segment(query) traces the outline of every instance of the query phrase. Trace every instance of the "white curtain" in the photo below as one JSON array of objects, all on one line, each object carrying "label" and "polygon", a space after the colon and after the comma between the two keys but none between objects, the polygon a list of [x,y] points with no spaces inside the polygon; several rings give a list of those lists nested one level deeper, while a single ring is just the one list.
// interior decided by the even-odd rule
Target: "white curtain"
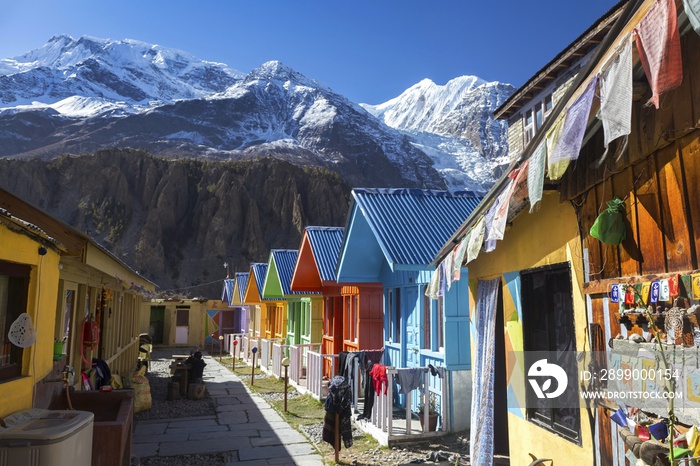
[{"label": "white curtain", "polygon": [[492,280],[478,282],[477,291],[477,299],[474,322],[474,339],[476,354],[473,375],[473,383],[470,430],[470,450],[471,464],[477,466],[493,465],[494,407],[495,337],[495,327],[497,307],[497,300],[500,278]]}]

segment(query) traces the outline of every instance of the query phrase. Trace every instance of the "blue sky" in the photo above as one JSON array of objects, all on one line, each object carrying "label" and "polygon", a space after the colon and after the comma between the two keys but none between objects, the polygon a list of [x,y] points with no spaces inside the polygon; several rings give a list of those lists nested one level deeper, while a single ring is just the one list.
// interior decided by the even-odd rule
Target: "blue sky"
[{"label": "blue sky", "polygon": [[96,0],[12,0],[4,3],[0,21],[0,57],[8,58],[41,46],[56,34],[68,34],[76,38],[85,35],[115,39],[129,38],[182,50],[202,59],[224,63],[245,73],[269,60],[279,60],[307,76],[323,83],[354,101],[374,104],[386,101],[426,77],[440,84],[460,75],[475,75],[490,81],[508,82],[518,87],[618,2],[611,0],[508,0],[475,2],[470,0],[315,0],[123,0],[112,2]]}]

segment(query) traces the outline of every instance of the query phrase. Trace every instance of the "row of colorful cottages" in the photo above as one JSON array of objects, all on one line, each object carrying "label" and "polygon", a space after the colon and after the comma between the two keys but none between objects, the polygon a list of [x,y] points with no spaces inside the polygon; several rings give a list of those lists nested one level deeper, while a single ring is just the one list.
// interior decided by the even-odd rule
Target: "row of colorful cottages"
[{"label": "row of colorful cottages", "polygon": [[[125,432],[131,432],[133,406],[128,401],[132,395],[129,391],[115,391],[109,394],[97,393],[93,377],[96,358],[106,362],[112,373],[126,383],[135,369],[139,353],[139,337],[147,323],[142,321],[140,311],[142,297],[155,290],[155,285],[144,278],[88,236],[74,229],[12,193],[0,188],[0,419],[19,411],[31,409],[68,409],[64,373],[75,391],[70,395],[74,408],[94,412],[92,464],[124,464],[130,460],[131,436],[115,436],[113,416],[124,402],[121,413],[127,412]],[[104,451],[109,451],[114,462],[103,462]],[[83,384],[82,374],[86,375],[88,382]]]},{"label": "row of colorful cottages", "polygon": [[[598,351],[606,358],[620,358],[616,337],[636,333],[649,340],[654,330],[645,324],[630,325],[624,306],[611,291],[622,285],[644,291],[653,282],[681,284],[669,295],[682,300],[655,303],[659,312],[681,302],[685,308],[700,301],[700,254],[700,12],[697,2],[662,0],[620,1],[519,89],[496,112],[496,118],[508,119],[510,166],[482,200],[472,195],[410,190],[355,190],[345,230],[308,227],[299,252],[272,252],[268,264],[253,264],[239,303],[254,306],[251,332],[258,338],[287,338],[284,344],[294,343],[300,330],[306,341],[319,343],[323,354],[383,348],[384,365],[399,368],[441,366],[447,370],[444,384],[430,372],[427,386],[439,397],[444,431],[470,428],[471,464],[495,465],[506,456],[512,465],[530,465],[532,457],[552,459],[553,464],[620,465],[656,463],[628,442],[630,438],[611,416],[621,405],[633,421],[643,421],[638,409],[652,419],[660,413],[642,398],[585,404],[579,393],[588,385],[570,384],[563,407],[527,403],[523,355],[526,351]],[[675,416],[681,421],[676,436],[700,422],[700,395],[695,384],[683,381],[688,400],[676,404]],[[610,215],[623,223],[612,236],[596,228]],[[683,317],[685,345],[678,344],[679,355],[693,342],[690,317]],[[399,397],[378,402],[416,409],[418,395],[409,400]],[[370,422],[391,439],[396,431],[374,416]],[[657,298],[649,294],[631,305],[644,306]],[[287,297],[295,304],[286,318],[283,312]],[[303,312],[310,320],[298,327]],[[630,423],[632,436],[642,431]],[[391,418],[391,407],[382,416]]]},{"label": "row of colorful cottages", "polygon": [[[411,391],[408,399],[394,392],[393,378],[401,375],[389,369],[389,392],[382,401],[377,400],[374,419],[365,425],[383,442],[468,429],[470,350],[466,280],[435,301],[425,296],[431,273],[431,262],[443,244],[479,203],[480,198],[472,193],[411,189],[353,189],[347,227],[306,227],[299,250],[271,250],[268,263],[253,263],[247,273],[235,273],[235,279],[225,280],[223,296],[233,306],[246,306],[249,310],[249,327],[239,337],[241,356],[252,360],[252,348],[257,347],[256,362],[277,376],[282,373],[282,357],[290,357],[291,382],[321,398],[324,385],[333,374],[346,372],[347,365],[340,367],[342,354],[361,352],[398,371],[412,368],[426,384]],[[411,412],[418,411],[421,403],[428,409],[431,395],[441,414],[441,426],[438,432],[427,432],[427,425],[422,429]],[[407,407],[405,419],[397,422],[389,415],[395,404]],[[360,377],[353,377],[356,408],[362,412]],[[230,335],[227,347],[232,352],[235,335]],[[352,362],[364,366],[364,359]]]}]

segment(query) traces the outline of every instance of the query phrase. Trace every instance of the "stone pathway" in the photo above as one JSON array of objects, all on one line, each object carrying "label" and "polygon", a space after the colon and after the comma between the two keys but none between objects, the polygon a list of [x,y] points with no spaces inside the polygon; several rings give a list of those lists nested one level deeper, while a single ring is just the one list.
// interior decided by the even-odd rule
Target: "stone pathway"
[{"label": "stone pathway", "polygon": [[133,435],[132,454],[141,458],[157,456],[161,457],[215,453],[229,453],[229,465],[256,466],[292,466],[323,466],[321,457],[305,437],[293,428],[261,397],[249,391],[239,378],[211,357],[205,356],[204,380],[209,394],[216,401],[216,415],[183,418],[137,421]]}]

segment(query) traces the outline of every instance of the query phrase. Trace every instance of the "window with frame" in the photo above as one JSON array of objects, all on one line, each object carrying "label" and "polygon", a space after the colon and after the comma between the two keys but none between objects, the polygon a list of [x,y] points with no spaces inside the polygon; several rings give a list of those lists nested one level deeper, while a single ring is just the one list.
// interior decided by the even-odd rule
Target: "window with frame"
[{"label": "window with frame", "polygon": [[335,298],[326,298],[324,308],[325,316],[323,320],[323,330],[324,336],[333,336],[333,328],[335,305]]},{"label": "window with frame", "polygon": [[425,294],[428,287],[427,285],[423,286],[421,291],[423,296],[423,317],[422,321],[423,325],[423,338],[422,349],[432,349],[432,328],[431,324],[432,316],[432,301],[430,297]]},{"label": "window with frame", "polygon": [[394,288],[389,290],[388,289],[387,301],[389,312],[389,325],[388,334],[392,343],[401,343],[401,288]]},{"label": "window with frame", "polygon": [[358,301],[359,297],[356,295],[344,296],[345,306],[344,338],[347,342],[357,342],[357,323]]},{"label": "window with frame", "polygon": [[423,315],[422,319],[423,331],[423,337],[422,348],[434,351],[441,351],[444,347],[443,301],[442,295],[436,300],[431,299],[425,295],[427,285],[422,288],[423,296]]},{"label": "window with frame", "polygon": [[535,134],[540,130],[553,108],[552,94],[549,94],[541,100],[535,103],[532,108],[525,111],[523,117],[523,125],[524,141],[526,145],[528,143],[533,139]]},{"label": "window with frame", "polygon": [[[569,371],[576,370],[573,364],[563,364],[555,358],[559,355],[564,358],[576,351],[574,316],[570,267],[568,263],[564,263],[521,272],[523,331],[523,344],[527,363],[535,363],[528,360],[528,352],[547,352],[552,355],[551,363],[558,363]],[[554,408],[547,406],[547,400],[541,400],[534,396],[528,396],[526,414],[527,419],[569,440],[580,443],[580,410],[578,406],[578,388],[574,385],[563,394],[564,399],[558,399],[563,406],[572,406],[565,408]],[[576,378],[576,374],[567,374],[571,377]]]},{"label": "window with frame", "polygon": [[283,304],[278,304],[275,308],[275,318],[276,324],[274,337],[283,337],[282,332],[284,325],[284,311]]},{"label": "window with frame", "polygon": [[0,348],[0,381],[6,380],[20,376],[22,372],[22,364],[23,350],[10,342],[8,336],[9,329],[13,322],[23,313],[27,311],[29,276],[30,278],[31,266],[0,261],[0,340],[2,344]]}]

